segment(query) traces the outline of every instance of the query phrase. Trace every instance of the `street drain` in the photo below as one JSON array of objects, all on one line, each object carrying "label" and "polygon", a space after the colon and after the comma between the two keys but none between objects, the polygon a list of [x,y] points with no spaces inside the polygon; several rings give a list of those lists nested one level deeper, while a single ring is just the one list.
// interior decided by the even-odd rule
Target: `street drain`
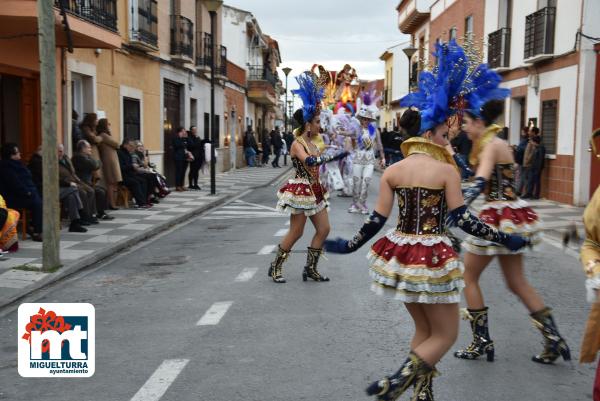
[{"label": "street drain", "polygon": [[141,264],[144,266],[154,267],[182,265],[186,263],[190,260],[190,256],[165,256],[167,257],[155,258],[153,261]]}]

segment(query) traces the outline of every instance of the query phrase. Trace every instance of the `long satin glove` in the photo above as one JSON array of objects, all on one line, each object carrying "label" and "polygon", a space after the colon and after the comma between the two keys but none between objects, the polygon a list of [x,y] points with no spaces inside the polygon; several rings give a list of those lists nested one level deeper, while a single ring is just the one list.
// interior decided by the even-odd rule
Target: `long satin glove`
[{"label": "long satin glove", "polygon": [[453,158],[455,162],[459,168],[463,173],[463,175],[467,178],[469,178],[475,175],[473,171],[463,159],[463,158],[458,155],[460,154],[454,153]]},{"label": "long satin glove", "polygon": [[466,204],[451,211],[448,216],[447,224],[458,227],[467,233],[479,238],[489,241],[501,244],[513,252],[521,249],[526,246],[532,246],[529,239],[519,235],[505,233],[483,222],[477,217],[470,213]]},{"label": "long satin glove", "polygon": [[388,218],[381,215],[377,212],[373,211],[356,235],[350,240],[346,240],[338,237],[333,240],[326,240],[324,244],[324,248],[327,252],[345,254],[353,252],[357,250],[379,232],[384,225]]},{"label": "long satin glove", "polygon": [[465,201],[465,205],[468,206],[482,193],[485,187],[486,183],[486,179],[482,177],[478,176],[474,180],[468,187],[463,190],[463,196]]},{"label": "long satin glove", "polygon": [[341,159],[347,156],[349,153],[344,151],[335,155],[330,155],[328,154],[320,156],[308,156],[304,161],[307,166],[316,166],[324,164],[333,161]]}]

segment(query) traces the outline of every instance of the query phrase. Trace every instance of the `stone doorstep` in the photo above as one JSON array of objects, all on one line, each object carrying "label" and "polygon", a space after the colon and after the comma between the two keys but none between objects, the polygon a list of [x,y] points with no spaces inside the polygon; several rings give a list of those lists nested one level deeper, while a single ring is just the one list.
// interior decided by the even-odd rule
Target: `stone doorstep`
[{"label": "stone doorstep", "polygon": [[[24,275],[18,270],[11,269],[3,273],[16,272],[18,277],[11,276],[7,283],[13,291],[0,291],[0,317],[2,313],[2,308],[16,303],[21,299],[36,290],[44,287],[89,266],[108,258],[119,252],[147,239],[151,238],[178,224],[183,223],[204,212],[226,202],[232,197],[228,194],[222,193],[209,200],[202,206],[195,208],[188,208],[188,210],[173,216],[171,220],[163,221],[146,231],[133,231],[126,241],[115,242],[113,246],[94,251],[90,254],[69,261],[55,273],[24,272]],[[288,173],[290,169],[280,169],[278,175],[271,176],[264,182],[249,188],[260,188],[268,186],[273,182]],[[153,216],[140,215],[140,219],[149,219]],[[9,258],[3,258],[0,262],[6,262]],[[99,237],[107,234],[98,233]],[[29,262],[35,261],[37,259],[29,259]],[[22,280],[27,276],[29,280]],[[0,281],[0,290],[3,285]],[[32,275],[36,275],[34,280]],[[24,282],[28,285],[23,286]]]}]

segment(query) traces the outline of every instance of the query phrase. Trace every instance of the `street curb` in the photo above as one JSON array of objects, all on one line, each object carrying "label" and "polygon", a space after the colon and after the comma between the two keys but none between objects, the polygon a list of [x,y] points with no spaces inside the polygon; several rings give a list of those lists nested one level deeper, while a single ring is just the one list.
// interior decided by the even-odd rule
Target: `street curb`
[{"label": "street curb", "polygon": [[[40,289],[50,285],[70,276],[90,266],[105,260],[119,252],[132,247],[165,231],[171,228],[225,203],[240,194],[230,194],[217,199],[205,205],[191,211],[182,214],[168,221],[163,222],[152,228],[134,235],[126,240],[111,247],[82,258],[73,264],[60,268],[57,272],[51,273],[46,277],[22,289],[23,290],[10,296],[5,300],[0,300],[0,310],[4,309],[13,305],[23,298]],[[266,187],[280,180],[286,173],[287,175],[292,168],[287,168],[267,183],[250,187],[244,191],[247,191]]]}]

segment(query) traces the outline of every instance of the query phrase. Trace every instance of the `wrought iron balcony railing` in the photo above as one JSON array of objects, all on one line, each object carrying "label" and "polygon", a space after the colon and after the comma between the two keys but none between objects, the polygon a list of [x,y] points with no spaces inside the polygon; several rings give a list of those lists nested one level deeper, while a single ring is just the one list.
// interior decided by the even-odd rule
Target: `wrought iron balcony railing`
[{"label": "wrought iron balcony railing", "polygon": [[133,41],[137,41],[145,43],[155,47],[158,45],[158,37],[157,0],[138,0],[138,5],[137,9],[133,8],[131,10],[131,22],[132,20],[131,38]]},{"label": "wrought iron balcony railing", "polygon": [[[196,39],[196,65],[209,69],[211,67],[212,57],[211,49],[212,43],[212,35],[209,33],[197,32]],[[227,47],[220,45],[216,48],[217,54],[217,58],[215,68],[218,75],[227,76]]]},{"label": "wrought iron balcony railing", "polygon": [[191,60],[193,59],[193,24],[191,20],[181,15],[171,15],[171,56],[182,57]]},{"label": "wrought iron balcony railing", "polygon": [[277,77],[270,69],[263,66],[254,65],[249,67],[248,80],[253,81],[261,80],[269,82],[275,88],[277,84]]},{"label": "wrought iron balcony railing", "polygon": [[540,55],[547,54],[552,54],[554,49],[554,39],[555,27],[556,7],[545,7],[531,14],[526,17],[524,58],[527,59]]},{"label": "wrought iron balcony railing", "polygon": [[60,8],[61,3],[62,3],[66,11],[85,20],[115,32],[117,31],[117,0],[54,0],[55,7]]},{"label": "wrought iron balcony railing", "polygon": [[492,68],[510,67],[510,48],[511,32],[510,28],[502,28],[489,34],[488,39],[488,65]]}]

